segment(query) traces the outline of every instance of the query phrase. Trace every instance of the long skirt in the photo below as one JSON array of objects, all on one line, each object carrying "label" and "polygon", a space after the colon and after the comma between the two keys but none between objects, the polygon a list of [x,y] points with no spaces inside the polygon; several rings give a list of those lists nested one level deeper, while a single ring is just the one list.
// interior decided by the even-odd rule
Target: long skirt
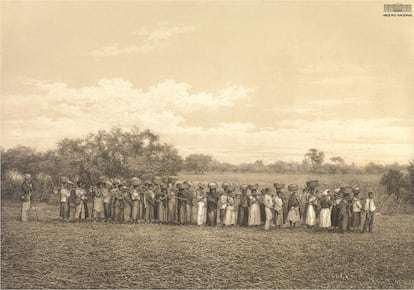
[{"label": "long skirt", "polygon": [[261,225],[261,216],[260,209],[259,205],[255,204],[252,204],[249,210],[248,223],[249,226],[254,226]]},{"label": "long skirt", "polygon": [[300,222],[300,214],[299,207],[293,207],[289,210],[288,214],[287,219],[289,222],[295,223]]},{"label": "long skirt", "polygon": [[124,209],[119,207],[119,206],[113,208],[113,218],[114,222],[118,222],[122,223],[124,219]]},{"label": "long skirt", "polygon": [[104,215],[106,220],[110,220],[111,218],[111,204],[109,203],[104,203]]},{"label": "long skirt", "polygon": [[338,226],[340,231],[346,231],[348,228],[349,221],[349,217],[348,213],[342,214],[340,212],[338,220]]},{"label": "long skirt", "polygon": [[100,218],[104,218],[104,206],[103,197],[98,197],[94,199],[93,212],[94,210],[94,217],[95,219]]},{"label": "long skirt", "polygon": [[191,203],[187,203],[186,206],[186,223],[190,224],[192,221],[192,205]]},{"label": "long skirt", "polygon": [[269,230],[270,228],[271,223],[273,219],[273,210],[267,207],[265,207],[265,230]]},{"label": "long skirt", "polygon": [[202,225],[206,223],[207,217],[206,210],[206,206],[204,202],[198,202],[197,220],[197,225]]},{"label": "long skirt", "polygon": [[224,225],[234,225],[235,223],[235,210],[234,206],[227,206],[226,211],[225,209],[224,222],[223,220]]},{"label": "long skirt", "polygon": [[176,223],[177,221],[177,209],[176,200],[174,199],[170,199],[168,202],[168,222],[171,223]]},{"label": "long skirt", "polygon": [[322,208],[320,212],[319,227],[324,228],[329,228],[331,225],[331,213],[329,208]]},{"label": "long skirt", "polygon": [[240,206],[239,208],[238,215],[238,222],[240,226],[246,226],[248,225],[249,209],[248,207],[244,207]]},{"label": "long skirt", "polygon": [[283,212],[281,211],[280,213],[275,210],[274,213],[274,217],[273,221],[276,226],[281,226],[283,223]]},{"label": "long skirt", "polygon": [[207,215],[208,213],[207,220],[207,224],[210,226],[215,226],[216,224],[217,214],[217,210],[214,208],[207,208]]},{"label": "long skirt", "polygon": [[361,212],[354,212],[352,213],[353,217],[352,222],[352,227],[354,227],[355,228],[360,226],[361,224]]},{"label": "long skirt", "polygon": [[124,207],[124,220],[125,222],[129,222],[131,218],[131,214],[132,208],[131,210],[131,205],[130,203],[126,201]]},{"label": "long skirt", "polygon": [[153,205],[148,203],[146,208],[145,211],[145,221],[149,222],[153,221],[154,217],[154,207]]},{"label": "long skirt", "polygon": [[179,206],[178,216],[178,220],[180,224],[184,224],[186,223],[186,219],[187,215],[186,212],[186,205],[185,203],[181,203]]},{"label": "long skirt", "polygon": [[332,208],[331,213],[331,224],[333,227],[337,227],[338,225],[339,211],[337,206],[335,204]]},{"label": "long skirt", "polygon": [[59,216],[64,219],[66,220],[69,219],[70,213],[70,207],[69,202],[61,202],[60,205],[60,212]]},{"label": "long skirt", "polygon": [[143,202],[144,201],[139,201],[138,217],[138,220],[144,220],[145,216],[145,208]]},{"label": "long skirt", "polygon": [[163,202],[159,202],[158,205],[158,219],[160,223],[166,223],[167,221],[167,208],[165,207]]},{"label": "long skirt", "polygon": [[133,202],[132,200],[131,218],[133,221],[137,221],[139,216],[139,202],[138,200],[134,200]]},{"label": "long skirt", "polygon": [[198,206],[197,204],[193,204],[192,207],[192,212],[191,223],[195,225],[197,225],[198,217]]},{"label": "long skirt", "polygon": [[218,210],[217,221],[216,220],[217,224],[224,224],[224,221],[226,209],[225,208],[223,209],[218,209],[217,212]]},{"label": "long skirt", "polygon": [[305,224],[311,226],[315,226],[317,223],[317,219],[315,210],[314,206],[309,204],[308,206],[307,204],[307,209],[305,221]]},{"label": "long skirt", "polygon": [[260,207],[261,223],[262,224],[264,224],[266,220],[265,205],[262,203],[260,203],[259,207]]}]

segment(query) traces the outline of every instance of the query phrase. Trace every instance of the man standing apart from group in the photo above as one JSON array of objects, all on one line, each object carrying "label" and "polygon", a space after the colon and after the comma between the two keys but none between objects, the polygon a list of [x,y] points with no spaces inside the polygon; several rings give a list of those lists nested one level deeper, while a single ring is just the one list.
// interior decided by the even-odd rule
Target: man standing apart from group
[{"label": "man standing apart from group", "polygon": [[22,182],[21,191],[22,210],[21,219],[24,223],[25,222],[27,221],[27,213],[30,208],[30,202],[33,192],[33,185],[31,179],[31,175],[29,174],[25,174],[23,184]]},{"label": "man standing apart from group", "polygon": [[368,232],[372,232],[372,230],[374,219],[374,214],[376,210],[373,197],[373,192],[369,192],[368,195],[368,199],[366,200],[365,207],[366,215],[365,222],[363,228],[363,232],[365,232],[368,227]]}]

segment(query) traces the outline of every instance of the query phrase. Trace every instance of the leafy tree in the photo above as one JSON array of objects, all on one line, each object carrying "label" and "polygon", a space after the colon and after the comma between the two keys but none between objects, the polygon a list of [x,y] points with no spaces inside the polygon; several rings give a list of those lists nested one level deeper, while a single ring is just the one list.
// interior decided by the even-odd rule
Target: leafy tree
[{"label": "leafy tree", "polygon": [[330,158],[330,161],[336,165],[342,165],[346,162],[345,161],[342,157],[338,156]]},{"label": "leafy tree", "polygon": [[188,171],[193,171],[197,174],[203,174],[208,169],[209,165],[209,164],[212,160],[212,156],[208,155],[200,154],[192,154],[188,156],[187,156],[185,160],[184,161],[184,169]]},{"label": "leafy tree", "polygon": [[401,196],[401,192],[403,188],[407,186],[407,182],[406,182],[404,174],[400,171],[398,170],[391,169],[385,173],[382,177],[380,181],[381,185],[385,186],[388,194],[395,194],[399,199]]},{"label": "leafy tree", "polygon": [[322,164],[324,160],[325,156],[324,152],[320,151],[316,150],[318,149],[311,148],[305,155],[305,160],[309,163],[311,164],[311,171],[316,171]]}]

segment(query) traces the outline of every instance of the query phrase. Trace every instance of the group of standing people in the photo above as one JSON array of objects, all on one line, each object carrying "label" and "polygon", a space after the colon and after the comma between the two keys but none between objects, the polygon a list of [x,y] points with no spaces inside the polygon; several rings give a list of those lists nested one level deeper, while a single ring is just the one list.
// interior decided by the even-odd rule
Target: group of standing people
[{"label": "group of standing people", "polygon": [[[274,188],[266,188],[259,190],[258,184],[243,184],[239,186],[223,182],[220,189],[218,184],[214,182],[206,184],[202,183],[194,184],[189,181],[178,182],[176,175],[169,177],[154,177],[149,181],[142,182],[139,178],[134,177],[127,182],[123,182],[119,179],[110,180],[104,177],[100,177],[96,185],[87,189],[87,184],[81,180],[76,182],[76,186],[66,177],[62,177],[62,184],[59,191],[60,205],[60,215],[61,219],[69,222],[71,205],[74,210],[74,219],[80,221],[93,220],[120,223],[156,222],[166,224],[188,224],[214,226],[218,225],[225,226],[257,227],[262,225],[266,231],[274,227],[278,228],[287,223],[294,229],[298,223],[305,224],[308,228],[317,227],[328,229],[337,229],[342,232],[349,230],[360,230],[362,210],[366,212],[363,230],[372,231],[375,209],[372,191],[368,194],[368,198],[363,206],[359,197],[360,189],[347,186],[335,189],[333,194],[327,189],[320,194],[317,189],[317,180],[309,181],[300,195],[298,185],[292,183],[287,187],[289,194],[284,193],[284,184],[274,182]],[[30,179],[28,175],[22,186],[22,202],[26,202]],[[23,213],[28,204],[24,204],[22,211],[22,220],[28,219]]]}]

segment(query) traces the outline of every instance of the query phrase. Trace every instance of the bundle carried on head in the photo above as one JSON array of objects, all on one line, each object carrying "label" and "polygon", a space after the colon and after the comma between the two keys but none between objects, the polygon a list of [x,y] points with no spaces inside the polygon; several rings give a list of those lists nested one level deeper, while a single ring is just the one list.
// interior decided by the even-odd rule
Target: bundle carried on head
[{"label": "bundle carried on head", "polygon": [[208,188],[211,189],[217,189],[217,183],[213,182],[211,182],[208,184]]},{"label": "bundle carried on head", "polygon": [[309,180],[311,181],[307,181],[306,184],[308,188],[316,188],[318,185],[318,180]]},{"label": "bundle carried on head", "polygon": [[152,183],[157,184],[155,185],[159,185],[161,182],[161,178],[159,176],[155,176],[153,177],[152,178]]},{"label": "bundle carried on head", "polygon": [[280,190],[284,188],[285,186],[286,185],[278,182],[277,182],[273,183],[273,184],[276,190]]},{"label": "bundle carried on head", "polygon": [[350,186],[344,186],[340,188],[340,192],[343,194],[348,194],[348,195],[353,193],[353,188]]},{"label": "bundle carried on head", "polygon": [[137,177],[132,177],[130,181],[131,185],[133,186],[137,186],[141,184],[141,180]]},{"label": "bundle carried on head", "polygon": [[291,184],[288,186],[288,190],[291,191],[298,191],[298,186],[295,184]]},{"label": "bundle carried on head", "polygon": [[257,190],[258,188],[258,184],[250,184],[249,187],[250,190]]},{"label": "bundle carried on head", "polygon": [[178,177],[176,176],[169,176],[168,179],[168,183],[173,184],[171,183],[175,183],[178,179]]}]

